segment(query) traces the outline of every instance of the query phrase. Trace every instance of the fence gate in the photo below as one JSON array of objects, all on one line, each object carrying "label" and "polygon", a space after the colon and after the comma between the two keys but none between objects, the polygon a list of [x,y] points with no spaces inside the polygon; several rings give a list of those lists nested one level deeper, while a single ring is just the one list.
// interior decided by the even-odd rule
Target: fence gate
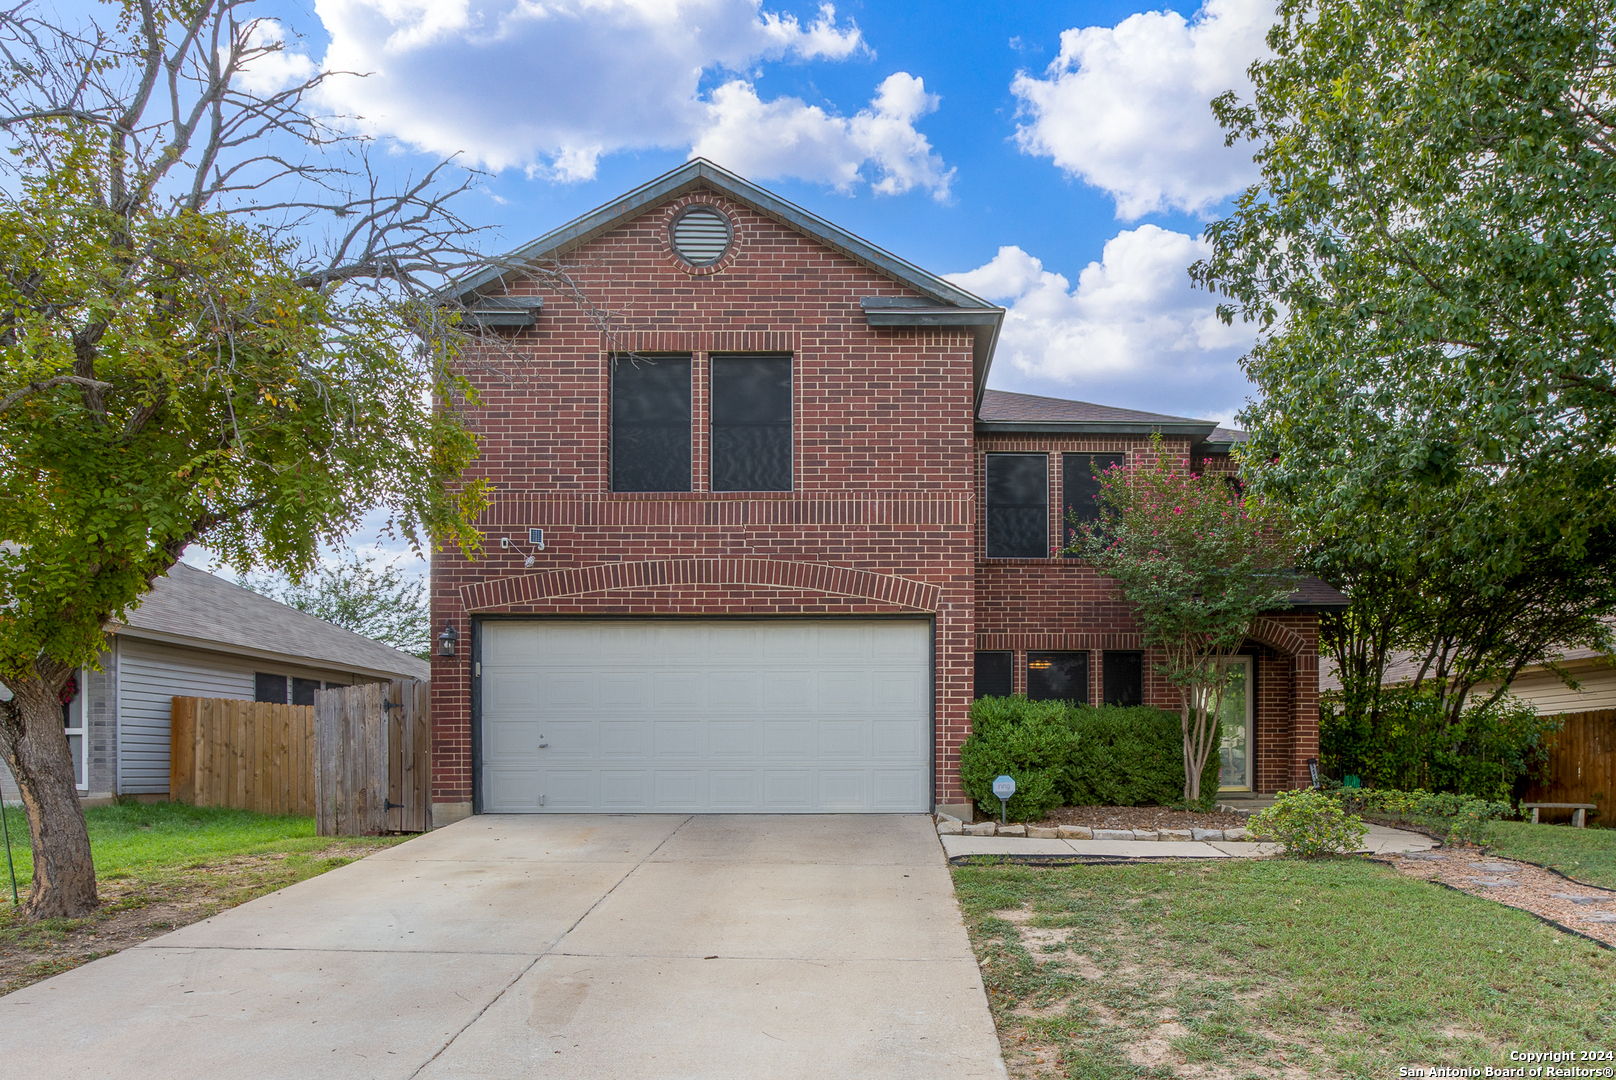
[{"label": "fence gate", "polygon": [[318,835],[372,835],[387,832],[424,832],[430,828],[430,723],[428,682],[406,679],[319,691],[314,709],[314,762],[315,814]]}]

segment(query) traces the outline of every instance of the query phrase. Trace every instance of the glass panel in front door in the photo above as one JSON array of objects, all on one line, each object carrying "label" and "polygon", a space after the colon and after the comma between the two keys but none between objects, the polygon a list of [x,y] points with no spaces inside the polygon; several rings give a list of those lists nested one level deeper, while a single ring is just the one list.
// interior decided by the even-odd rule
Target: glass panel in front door
[{"label": "glass panel in front door", "polygon": [[1249,690],[1250,659],[1242,659],[1231,662],[1231,680],[1225,689],[1220,711],[1220,789],[1249,790],[1251,786],[1249,740],[1250,735],[1251,697]]}]

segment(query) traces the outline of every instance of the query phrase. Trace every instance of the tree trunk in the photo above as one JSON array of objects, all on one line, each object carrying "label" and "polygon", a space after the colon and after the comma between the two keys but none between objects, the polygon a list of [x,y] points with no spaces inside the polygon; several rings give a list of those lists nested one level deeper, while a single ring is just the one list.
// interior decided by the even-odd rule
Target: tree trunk
[{"label": "tree trunk", "polygon": [[20,789],[29,824],[33,856],[33,881],[23,912],[28,919],[84,917],[98,906],[95,873],[85,819],[77,792],[70,747],[65,734],[59,694],[71,670],[51,663],[42,673],[8,685],[14,698],[0,707],[0,747]]}]

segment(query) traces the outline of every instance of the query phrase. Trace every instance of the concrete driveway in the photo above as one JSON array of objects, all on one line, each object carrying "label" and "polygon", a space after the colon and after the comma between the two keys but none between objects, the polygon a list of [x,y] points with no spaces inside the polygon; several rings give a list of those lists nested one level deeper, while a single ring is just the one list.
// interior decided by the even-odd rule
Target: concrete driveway
[{"label": "concrete driveway", "polygon": [[199,1078],[239,1073],[257,1078],[489,1078],[541,1076],[605,1078],[972,1078],[1005,1076],[994,1029],[933,825],[928,817],[484,816],[464,821],[0,999],[0,1047],[31,1077]]}]

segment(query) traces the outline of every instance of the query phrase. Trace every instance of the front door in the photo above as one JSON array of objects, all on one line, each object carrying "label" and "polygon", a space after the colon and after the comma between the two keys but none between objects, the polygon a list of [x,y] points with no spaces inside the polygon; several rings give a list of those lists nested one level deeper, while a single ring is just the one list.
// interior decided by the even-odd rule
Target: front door
[{"label": "front door", "polygon": [[1253,727],[1253,701],[1251,671],[1252,657],[1237,657],[1230,661],[1231,679],[1224,691],[1220,713],[1220,790],[1247,791],[1252,789],[1250,741]]}]

